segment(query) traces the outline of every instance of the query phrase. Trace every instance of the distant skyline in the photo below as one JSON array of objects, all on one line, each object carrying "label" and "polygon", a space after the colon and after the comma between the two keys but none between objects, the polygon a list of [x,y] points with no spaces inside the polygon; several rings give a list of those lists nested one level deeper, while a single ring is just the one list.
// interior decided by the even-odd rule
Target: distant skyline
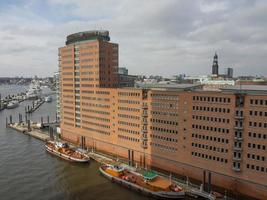
[{"label": "distant skyline", "polygon": [[129,69],[129,74],[136,74],[169,76],[177,74],[198,75],[210,74],[213,56],[216,50],[219,57],[220,74],[224,72],[224,68],[230,67],[234,68],[234,75],[260,75],[267,76],[267,0],[198,0],[110,0],[11,0],[7,1],[0,1],[0,41],[1,45],[0,52],[0,63],[1,67],[0,77],[7,76],[52,76],[58,67],[58,48],[65,45],[66,36],[75,32],[98,29],[110,30],[111,41],[119,44],[119,67],[125,67]]}]

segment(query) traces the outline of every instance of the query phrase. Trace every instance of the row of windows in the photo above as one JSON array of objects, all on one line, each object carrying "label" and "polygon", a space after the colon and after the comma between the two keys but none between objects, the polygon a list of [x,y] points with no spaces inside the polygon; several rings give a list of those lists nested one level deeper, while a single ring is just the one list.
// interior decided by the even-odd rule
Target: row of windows
[{"label": "row of windows", "polygon": [[92,78],[81,78],[81,81],[94,81],[96,79]]},{"label": "row of windows", "polygon": [[258,160],[261,161],[265,161],[265,156],[256,155],[254,154],[249,154],[248,152],[247,157],[247,158],[252,159]]},{"label": "row of windows", "polygon": [[73,78],[63,78],[63,81],[73,81]]},{"label": "row of windows", "polygon": [[267,112],[258,111],[254,111],[250,110],[249,113],[250,116],[263,116],[267,117]]},{"label": "row of windows", "polygon": [[247,164],[247,169],[250,169],[263,172],[267,172],[267,168],[266,168],[259,166],[255,165]]},{"label": "row of windows", "polygon": [[267,100],[259,99],[250,99],[250,104],[253,105],[263,105],[267,106]]},{"label": "row of windows", "polygon": [[211,117],[207,116],[203,116],[193,115],[193,117],[192,115],[193,119],[207,121],[216,122],[229,123],[230,121],[230,119],[223,118]]},{"label": "row of windows", "polygon": [[151,105],[153,107],[167,109],[178,109],[178,104],[174,103],[168,103],[156,102],[152,102]]},{"label": "row of windows", "polygon": [[191,155],[205,159],[211,160],[223,163],[227,163],[228,161],[227,159],[215,156],[210,155],[197,152],[191,152]]},{"label": "row of windows", "polygon": [[176,130],[174,130],[163,128],[158,127],[150,126],[150,129],[154,131],[164,132],[167,133],[171,133],[178,134],[178,131]]},{"label": "row of windows", "polygon": [[192,128],[195,129],[204,130],[216,132],[223,133],[229,133],[229,129],[223,128],[214,127],[206,126],[202,125],[192,124]]},{"label": "row of windows", "polygon": [[61,62],[63,63],[61,64],[68,64],[73,63],[73,60],[65,60]]},{"label": "row of windows", "polygon": [[140,120],[140,117],[138,116],[130,115],[122,114],[118,114],[118,117],[131,119],[138,120]]},{"label": "row of windows", "polygon": [[152,118],[151,117],[150,121],[155,123],[159,123],[171,125],[177,125],[178,127],[178,122],[174,121],[170,121],[158,119]]},{"label": "row of windows", "polygon": [[223,153],[227,153],[228,151],[228,149],[226,149],[218,147],[206,145],[197,143],[193,143],[191,144],[193,148],[194,147],[195,147],[204,149],[218,152]]},{"label": "row of windows", "polygon": [[87,100],[100,101],[108,102],[111,100],[108,98],[102,98],[92,97],[82,96],[82,99]]},{"label": "row of windows", "polygon": [[82,87],[94,87],[94,84],[81,84]]},{"label": "row of windows", "polygon": [[171,112],[157,111],[151,111],[151,115],[157,115],[171,117],[177,117],[178,115],[178,113],[177,112],[173,113],[175,112]]},{"label": "row of windows", "polygon": [[63,106],[64,109],[68,109],[72,110],[74,108],[70,106]]},{"label": "row of windows", "polygon": [[63,66],[62,69],[65,70],[69,69],[73,69],[73,66]]},{"label": "row of windows", "polygon": [[84,102],[81,104],[84,106],[89,106],[103,108],[110,108],[110,105],[102,104],[86,103]]},{"label": "row of windows", "polygon": [[89,71],[87,71],[85,72],[81,72],[81,75],[90,75],[95,73],[91,71],[87,72]]},{"label": "row of windows", "polygon": [[80,46],[79,48],[80,50],[91,49],[98,48],[98,46],[96,45],[88,45],[84,46]]},{"label": "row of windows", "polygon": [[90,119],[94,119],[99,121],[110,122],[110,119],[97,117],[89,115],[82,115],[82,117]]},{"label": "row of windows", "polygon": [[66,125],[71,126],[75,126],[73,125],[75,124],[64,121],[63,123]]},{"label": "row of windows", "polygon": [[71,115],[73,115],[73,112],[64,111],[64,114]]},{"label": "row of windows", "polygon": [[170,151],[174,152],[177,151],[177,148],[173,147],[160,144],[151,142],[150,144],[152,147],[156,147],[161,149],[164,150]]},{"label": "row of windows", "polygon": [[98,123],[90,122],[91,121],[82,120],[83,126],[84,124],[87,125],[91,125],[95,126],[109,129],[111,127],[108,125]]},{"label": "row of windows", "polygon": [[82,90],[81,93],[88,94],[94,94],[94,91],[92,90]]},{"label": "row of windows", "polygon": [[73,92],[73,90],[69,89],[63,89],[63,92]]},{"label": "row of windows", "polygon": [[120,135],[119,133],[118,138],[131,141],[134,142],[139,142],[140,140],[136,138],[128,137],[130,136]]},{"label": "row of windows", "polygon": [[140,102],[139,101],[129,100],[120,100],[117,102],[121,103],[134,104],[140,104]]},{"label": "row of windows", "polygon": [[96,110],[88,109],[83,108],[82,111],[93,113],[106,115],[110,115],[110,112],[104,111],[100,111]]},{"label": "row of windows", "polygon": [[250,121],[249,124],[250,127],[256,127],[263,128],[267,128],[267,123],[258,122],[254,122]]},{"label": "row of windows", "polygon": [[68,100],[64,100],[63,103],[72,104],[73,104],[73,101]]},{"label": "row of windows", "polygon": [[229,108],[227,109],[225,108],[211,107],[195,106],[193,106],[193,111],[202,111],[215,112],[226,113],[230,113],[230,109]]},{"label": "row of windows", "polygon": [[140,127],[140,124],[133,123],[129,122],[122,121],[118,121],[118,124],[123,125],[135,127]]},{"label": "row of windows", "polygon": [[[63,97],[66,98],[73,98],[75,96],[68,94],[64,94]],[[59,97],[59,96],[58,95],[58,97]]]},{"label": "row of windows", "polygon": [[109,95],[111,93],[107,91],[96,91],[96,94],[100,94]]},{"label": "row of windows", "polygon": [[[71,48],[65,48],[60,50],[62,51],[60,52],[64,53],[68,53],[73,51],[73,49]],[[71,54],[70,53],[70,55],[71,55]]]},{"label": "row of windows", "polygon": [[118,107],[118,110],[128,111],[133,112],[140,112],[140,109],[136,108],[124,107]]},{"label": "row of windows", "polygon": [[73,84],[63,84],[63,86],[72,87],[73,87]]},{"label": "row of windows", "polygon": [[257,133],[259,134],[250,132],[248,133],[249,137],[251,137],[261,139],[267,139],[267,134],[265,134]]},{"label": "row of windows", "polygon": [[173,100],[178,101],[179,100],[179,96],[175,96],[162,94],[151,94],[151,96],[153,99],[166,100]]},{"label": "row of windows", "polygon": [[156,139],[158,139],[167,141],[172,142],[178,142],[178,139],[167,137],[162,136],[158,135],[151,134],[151,138]]},{"label": "row of windows", "polygon": [[83,52],[85,53],[80,53],[80,56],[91,56],[97,54],[96,52]]},{"label": "row of windows", "polygon": [[230,101],[230,98],[217,97],[213,97],[197,96],[193,96],[193,101],[203,101],[211,103],[210,102],[214,103],[212,102],[221,103],[230,103],[231,99]]},{"label": "row of windows", "polygon": [[63,72],[62,75],[73,75],[73,73],[71,72]]},{"label": "row of windows", "polygon": [[140,93],[126,92],[119,92],[118,95],[121,96],[138,96],[139,98],[140,94]]},{"label": "row of windows", "polygon": [[64,120],[74,121],[73,120],[75,119],[73,118],[64,116]]},{"label": "row of windows", "polygon": [[98,59],[88,58],[83,58],[79,60],[82,62],[91,62],[98,61]]},{"label": "row of windows", "polygon": [[264,145],[252,143],[248,143],[248,147],[251,148],[261,150],[266,150],[266,146]]},{"label": "row of windows", "polygon": [[91,131],[105,135],[110,135],[110,132],[109,131],[105,131],[92,128],[88,127],[83,125],[82,128],[87,130]]},{"label": "row of windows", "polygon": [[229,142],[229,140],[224,138],[210,136],[206,136],[201,134],[196,134],[192,133],[192,137],[195,138],[199,139],[212,141],[217,142],[225,143],[228,144]]},{"label": "row of windows", "polygon": [[135,134],[139,135],[139,132],[137,131],[127,129],[123,128],[118,128],[119,133],[120,132],[123,132],[128,133]]}]

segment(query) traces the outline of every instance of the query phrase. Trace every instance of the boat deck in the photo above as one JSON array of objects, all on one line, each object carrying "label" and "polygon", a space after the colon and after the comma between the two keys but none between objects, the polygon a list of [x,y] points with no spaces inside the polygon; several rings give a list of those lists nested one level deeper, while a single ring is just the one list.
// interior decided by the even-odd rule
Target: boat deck
[{"label": "boat deck", "polygon": [[56,149],[54,144],[50,143],[45,144],[52,149],[59,152],[59,153],[66,154],[64,155],[70,156],[77,159],[85,159],[86,157],[86,156],[78,152],[77,152],[70,148],[64,148],[64,147]]}]

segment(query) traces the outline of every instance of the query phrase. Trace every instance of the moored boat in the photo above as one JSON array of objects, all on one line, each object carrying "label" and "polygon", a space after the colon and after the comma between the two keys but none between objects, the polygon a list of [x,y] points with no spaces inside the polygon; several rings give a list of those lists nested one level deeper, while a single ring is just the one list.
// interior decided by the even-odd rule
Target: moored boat
[{"label": "moored boat", "polygon": [[91,158],[82,152],[69,147],[69,146],[67,143],[63,142],[47,141],[45,145],[46,150],[52,154],[69,161],[76,162],[89,162]]},{"label": "moored boat", "polygon": [[119,166],[108,165],[104,165],[99,168],[100,173],[107,178],[117,183],[130,189],[134,190],[147,196],[150,196],[157,199],[183,199],[185,195],[184,189],[175,184],[171,183],[171,181],[163,177],[157,175],[155,172],[151,173],[142,174],[125,169],[123,167]]},{"label": "moored boat", "polygon": [[17,101],[10,101],[7,105],[7,109],[11,109],[15,108],[19,106],[19,102]]},{"label": "moored boat", "polygon": [[50,96],[46,96],[48,97],[45,97],[44,101],[45,99],[45,102],[52,102],[52,97]]}]

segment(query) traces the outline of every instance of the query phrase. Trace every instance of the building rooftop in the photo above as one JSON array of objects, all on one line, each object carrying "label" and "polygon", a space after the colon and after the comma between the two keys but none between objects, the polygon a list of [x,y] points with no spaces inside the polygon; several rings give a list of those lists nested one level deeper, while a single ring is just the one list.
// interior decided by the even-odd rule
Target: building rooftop
[{"label": "building rooftop", "polygon": [[67,36],[66,45],[73,44],[71,43],[81,42],[89,40],[101,39],[106,41],[110,41],[109,32],[110,31],[104,30],[94,30],[92,31],[87,31],[75,33]]},{"label": "building rooftop", "polygon": [[139,88],[148,89],[158,89],[165,90],[163,89],[174,90],[193,90],[202,88],[202,85],[198,84],[185,84],[169,83],[145,83],[141,82],[143,83],[136,83],[135,87]]},{"label": "building rooftop", "polygon": [[244,93],[254,93],[263,94],[267,94],[267,85],[236,85],[232,86],[227,86],[229,87],[220,88],[220,90],[225,91],[233,92]]}]

